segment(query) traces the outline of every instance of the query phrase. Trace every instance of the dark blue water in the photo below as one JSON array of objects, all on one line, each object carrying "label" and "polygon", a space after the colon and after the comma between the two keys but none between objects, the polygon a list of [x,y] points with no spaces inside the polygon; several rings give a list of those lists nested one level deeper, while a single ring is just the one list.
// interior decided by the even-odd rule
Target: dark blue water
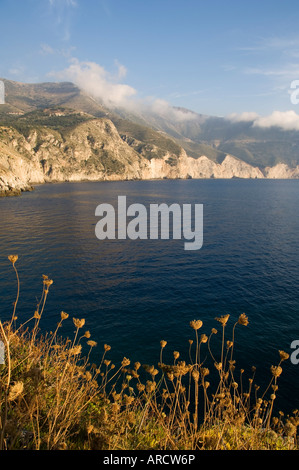
[{"label": "dark blue water", "polygon": [[[73,335],[72,317],[85,318],[86,324],[98,346],[94,354],[95,363],[101,357],[104,342],[112,345],[111,358],[119,363],[125,355],[133,361],[155,364],[159,361],[160,339],[168,341],[164,358],[172,360],[172,350],[178,350],[187,362],[188,338],[194,339],[189,323],[192,319],[202,319],[203,326],[200,332],[209,335],[211,328],[216,327],[220,331],[220,324],[215,321],[215,317],[229,313],[231,317],[227,328],[228,340],[231,326],[241,313],[246,313],[250,322],[247,327],[239,326],[236,333],[235,350],[236,365],[250,370],[252,365],[257,366],[257,383],[271,379],[270,367],[279,361],[278,349],[282,349],[291,354],[290,343],[299,337],[299,297],[298,290],[299,268],[298,244],[299,222],[299,181],[237,180],[178,180],[170,181],[71,183],[38,186],[33,193],[24,193],[20,198],[0,198],[0,271],[1,319],[9,319],[16,291],[15,274],[7,258],[8,254],[19,254],[17,266],[21,282],[21,292],[18,307],[18,322],[21,323],[31,316],[42,289],[42,273],[54,280],[40,327],[46,330],[55,328],[62,309],[71,315],[61,333]],[[147,207],[152,203],[204,204],[204,246],[199,251],[185,251],[183,240],[98,240],[95,235],[95,208],[106,201],[116,207],[118,195],[127,195],[127,204],[142,203]],[[278,404],[287,412],[299,406],[299,368],[289,360],[284,363],[283,373],[279,380]]]}]

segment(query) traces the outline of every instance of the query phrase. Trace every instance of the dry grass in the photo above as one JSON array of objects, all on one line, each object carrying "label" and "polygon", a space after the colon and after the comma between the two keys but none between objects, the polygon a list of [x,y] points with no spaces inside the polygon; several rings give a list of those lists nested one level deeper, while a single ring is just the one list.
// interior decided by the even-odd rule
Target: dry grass
[{"label": "dry grass", "polygon": [[[242,369],[238,380],[235,375],[236,365],[233,353],[237,328],[247,326],[248,318],[244,313],[234,322],[228,338],[227,327],[230,315],[215,318],[221,332],[213,328],[209,335],[198,333],[202,326],[202,320],[190,321],[190,330],[194,336],[189,341],[189,361],[181,360],[179,351],[173,351],[173,363],[165,364],[162,358],[167,341],[161,340],[160,361],[157,366],[151,365],[132,364],[125,357],[117,367],[109,359],[110,345],[104,345],[100,364],[90,364],[90,352],[97,345],[86,328],[84,319],[71,318],[63,311],[54,331],[42,336],[39,327],[52,281],[43,275],[43,293],[32,317],[17,328],[17,306],[19,295],[19,280],[16,267],[17,255],[9,256],[17,277],[17,294],[13,309],[11,320],[5,323],[0,322],[0,336],[5,348],[5,363],[0,370],[0,449],[29,449],[135,450],[153,449],[182,450],[236,449],[241,450],[272,449],[297,449],[297,427],[299,423],[298,412],[284,418],[282,413],[277,417],[273,416],[273,405],[277,394],[279,377],[282,371],[282,362],[288,359],[288,353],[279,350],[279,362],[269,370],[269,384],[262,393],[254,381],[255,370],[245,382]],[[72,321],[75,329],[73,338],[63,339],[59,332],[65,321]],[[221,346],[216,355],[212,350],[213,337],[216,333],[221,335]],[[209,368],[202,360],[203,351],[209,354]],[[83,357],[82,348],[89,351]]]}]

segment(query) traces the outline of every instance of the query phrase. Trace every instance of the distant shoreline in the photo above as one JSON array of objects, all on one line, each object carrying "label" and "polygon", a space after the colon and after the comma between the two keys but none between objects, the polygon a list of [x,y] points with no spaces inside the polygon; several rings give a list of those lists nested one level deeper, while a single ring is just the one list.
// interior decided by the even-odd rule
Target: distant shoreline
[{"label": "distant shoreline", "polygon": [[161,178],[141,179],[137,179],[101,180],[95,180],[83,179],[79,181],[72,181],[68,180],[62,181],[50,181],[39,183],[35,183],[26,187],[20,189],[16,188],[12,188],[7,190],[0,191],[0,198],[15,197],[22,196],[23,193],[31,192],[35,191],[36,187],[48,185],[65,184],[95,183],[109,183],[136,182],[159,181],[179,181],[177,180],[186,181],[192,180],[199,181],[247,181],[251,180],[268,181],[294,181],[299,180],[299,178],[251,178],[233,177],[231,178]]}]

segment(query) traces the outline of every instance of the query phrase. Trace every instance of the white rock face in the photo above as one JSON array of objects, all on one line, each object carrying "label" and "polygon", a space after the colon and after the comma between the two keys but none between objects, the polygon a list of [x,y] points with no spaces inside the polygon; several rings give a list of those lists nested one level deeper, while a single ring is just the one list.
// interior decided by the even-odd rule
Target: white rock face
[{"label": "white rock face", "polygon": [[289,168],[286,164],[282,163],[279,163],[273,167],[269,167],[265,168],[265,173],[267,178],[276,179],[292,179],[299,178],[299,165],[295,168]]},{"label": "white rock face", "polygon": [[162,158],[153,158],[149,160],[140,154],[125,141],[120,136],[113,123],[107,119],[94,119],[78,125],[70,131],[65,132],[63,136],[57,131],[44,128],[33,129],[26,138],[14,129],[6,127],[0,128],[0,193],[25,190],[32,185],[45,182],[118,180],[148,179],[205,178],[299,178],[299,165],[295,168],[290,168],[285,164],[281,163],[273,167],[268,167],[262,172],[258,167],[254,167],[230,155],[226,156],[222,163],[217,163],[204,156],[196,159],[191,157],[182,149],[180,155],[175,157],[169,153],[165,153]]},{"label": "white rock face", "polygon": [[253,167],[246,163],[241,161],[234,157],[227,155],[221,164],[213,162],[205,156],[195,159],[186,155],[184,150],[181,155],[176,166],[172,167],[167,162],[169,156],[167,155],[162,159],[152,159],[149,163],[148,167],[143,171],[142,176],[144,179],[153,178],[192,178],[196,179],[205,178],[231,178],[235,177],[244,178],[264,178],[264,176],[260,169]]}]

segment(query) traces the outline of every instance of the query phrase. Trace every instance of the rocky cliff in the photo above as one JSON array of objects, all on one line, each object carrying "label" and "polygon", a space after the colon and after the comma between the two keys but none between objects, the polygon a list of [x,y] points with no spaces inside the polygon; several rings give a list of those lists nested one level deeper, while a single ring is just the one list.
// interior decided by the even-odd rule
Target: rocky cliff
[{"label": "rocky cliff", "polygon": [[88,120],[62,133],[56,130],[44,127],[31,128],[26,136],[12,127],[0,127],[0,189],[3,194],[15,194],[21,191],[29,189],[35,184],[50,182],[77,181],[88,180],[92,181],[103,180],[185,178],[299,178],[299,166],[292,170],[284,164],[266,168],[264,172],[260,169],[252,166],[228,154],[221,163],[214,162],[205,156],[196,159],[191,157],[181,148],[175,153],[170,152],[153,145],[136,145],[136,141],[131,141],[131,145],[118,132],[115,126],[109,119],[102,118]]},{"label": "rocky cliff", "polygon": [[[166,132],[160,121],[155,120],[156,128],[140,123],[137,118],[126,118],[105,108],[85,94],[72,84],[66,83],[28,85],[5,80],[7,95],[5,104],[0,106],[0,195],[13,195],[32,188],[36,184],[49,182],[117,180],[183,178],[299,178],[299,170],[297,148],[294,135],[290,137],[283,135],[283,139],[276,142],[272,134],[267,137],[272,146],[265,139],[265,135],[258,136],[264,147],[259,148],[256,138],[247,139],[242,128],[242,138],[229,145],[227,140],[217,134],[219,132],[232,138],[222,121],[212,120],[208,127],[205,119],[200,116],[191,129],[185,124],[179,128],[172,123],[171,131],[173,135]],[[292,151],[288,150],[288,158],[283,158],[282,148],[292,141]],[[198,136],[197,141],[189,138],[190,130]],[[260,159],[266,148],[270,149],[266,159]],[[277,151],[274,158],[271,153],[274,144]],[[221,147],[216,137],[224,139]]]}]

